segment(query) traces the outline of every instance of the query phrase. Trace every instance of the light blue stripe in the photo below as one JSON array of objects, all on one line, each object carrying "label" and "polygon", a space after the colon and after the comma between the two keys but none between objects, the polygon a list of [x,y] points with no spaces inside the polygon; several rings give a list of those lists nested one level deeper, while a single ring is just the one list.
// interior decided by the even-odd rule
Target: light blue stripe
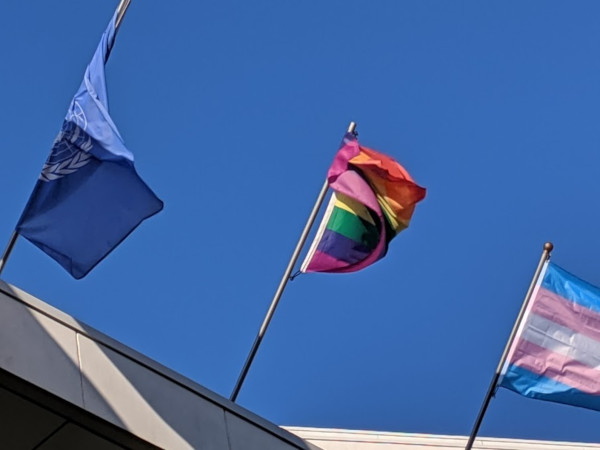
[{"label": "light blue stripe", "polygon": [[527,397],[548,401],[572,405],[600,411],[600,396],[591,395],[569,386],[541,375],[536,374],[518,366],[510,365],[499,386],[504,387]]},{"label": "light blue stripe", "polygon": [[542,283],[542,287],[551,291],[568,300],[578,304],[595,312],[600,313],[600,289],[580,279],[554,264],[550,263],[547,270]]}]

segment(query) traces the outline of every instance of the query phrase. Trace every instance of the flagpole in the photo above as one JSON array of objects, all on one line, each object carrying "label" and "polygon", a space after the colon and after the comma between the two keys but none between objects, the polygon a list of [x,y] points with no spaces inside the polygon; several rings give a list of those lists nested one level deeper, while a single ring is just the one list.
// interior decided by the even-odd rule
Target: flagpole
[{"label": "flagpole", "polygon": [[132,0],[121,0],[120,4],[118,5],[117,12],[117,17],[115,25],[115,28],[118,29],[124,17],[126,12],[130,5],[131,1]]},{"label": "flagpole", "polygon": [[12,234],[7,245],[5,250],[1,258],[0,259],[0,276],[12,251],[18,239],[19,235],[15,230]]},{"label": "flagpole", "polygon": [[[14,230],[4,251],[0,260],[0,275],[1,275],[16,243],[19,236],[18,232]],[[117,17],[115,26],[117,31],[130,5],[131,0],[121,0],[117,8]]]},{"label": "flagpole", "polygon": [[464,450],[471,450],[472,447],[491,399],[493,396],[509,351],[512,346],[514,340],[518,329],[524,316],[532,294],[544,265],[549,259],[554,245],[550,242],[545,242],[542,254],[531,283],[527,292],[520,310],[497,367],[474,425],[470,436]]},{"label": "flagpole", "polygon": [[[290,260],[277,289],[258,333],[241,371],[229,400],[235,402],[240,390],[270,322],[295,265],[317,215],[326,195],[329,185],[326,178],[297,244]],[[347,133],[355,133],[356,126],[356,122],[350,122]]]}]

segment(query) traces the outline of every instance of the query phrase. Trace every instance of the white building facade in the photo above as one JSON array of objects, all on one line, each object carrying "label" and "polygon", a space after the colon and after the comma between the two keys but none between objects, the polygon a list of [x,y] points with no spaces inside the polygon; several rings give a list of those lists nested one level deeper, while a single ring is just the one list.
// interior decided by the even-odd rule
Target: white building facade
[{"label": "white building facade", "polygon": [[[317,446],[323,450],[461,450],[465,448],[468,437],[464,436],[454,436],[402,433],[398,433],[352,430],[292,427],[284,427],[289,431],[297,435],[306,441]],[[473,449],[484,450],[600,450],[600,444],[510,439],[480,437],[476,439]]]}]

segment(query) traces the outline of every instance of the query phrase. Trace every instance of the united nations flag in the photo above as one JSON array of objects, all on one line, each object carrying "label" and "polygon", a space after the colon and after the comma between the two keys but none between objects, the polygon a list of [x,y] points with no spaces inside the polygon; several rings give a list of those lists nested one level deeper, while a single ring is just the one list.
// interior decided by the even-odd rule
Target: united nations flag
[{"label": "united nations flag", "polygon": [[83,81],[72,101],[61,130],[56,139],[31,196],[15,230],[57,261],[76,279],[82,278],[105,257],[145,219],[157,213],[163,208],[163,204],[139,176],[134,167],[133,156],[126,147],[109,114],[104,68],[115,39],[115,25],[118,12],[114,14],[85,73]]}]

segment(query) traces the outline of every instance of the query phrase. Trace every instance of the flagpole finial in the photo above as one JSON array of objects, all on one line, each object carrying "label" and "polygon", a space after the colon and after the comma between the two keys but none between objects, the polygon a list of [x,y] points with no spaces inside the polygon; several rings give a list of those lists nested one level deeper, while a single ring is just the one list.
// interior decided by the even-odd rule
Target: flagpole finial
[{"label": "flagpole finial", "polygon": [[347,132],[349,133],[356,134],[356,123],[353,121],[351,121],[348,128]]},{"label": "flagpole finial", "polygon": [[538,282],[539,277],[543,270],[545,264],[549,261],[550,253],[554,247],[551,242],[546,242],[536,270],[533,277],[514,325],[494,375],[491,382],[476,420],[464,450],[471,450],[488,407],[491,399],[495,394],[499,382],[501,378],[502,371],[507,360],[508,355],[516,337],[535,288]]}]

